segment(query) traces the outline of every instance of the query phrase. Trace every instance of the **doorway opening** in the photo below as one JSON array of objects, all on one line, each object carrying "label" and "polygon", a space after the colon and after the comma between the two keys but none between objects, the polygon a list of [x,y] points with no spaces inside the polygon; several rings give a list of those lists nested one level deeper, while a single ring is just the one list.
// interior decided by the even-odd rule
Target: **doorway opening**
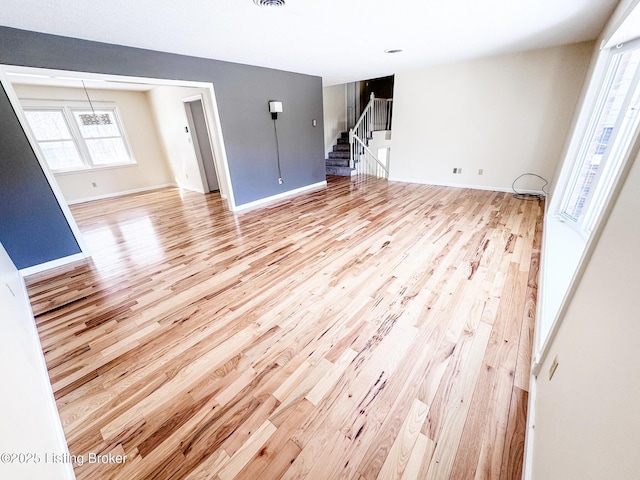
[{"label": "doorway opening", "polygon": [[210,128],[207,124],[205,109],[201,95],[194,97],[190,97],[183,100],[187,116],[189,132],[196,156],[209,192],[220,190],[215,158],[209,132]]},{"label": "doorway opening", "polygon": [[[0,81],[22,126],[48,182],[81,250],[81,257],[91,257],[69,207],[73,203],[171,186],[203,193],[217,190],[231,212],[236,209],[213,83],[145,78],[4,65],[0,65]],[[70,110],[79,105],[99,108],[110,102],[104,100],[118,95],[123,96],[127,91],[132,99],[135,95],[148,97],[150,116],[145,118],[134,113],[135,121],[124,121],[125,136],[135,144],[134,138],[147,123],[154,123],[157,136],[140,138],[139,144],[153,145],[157,150],[163,147],[165,165],[154,166],[149,159],[145,168],[150,176],[156,175],[144,185],[132,184],[132,179],[139,180],[143,155],[133,147],[132,161],[125,165],[92,165],[89,161],[75,170],[62,172],[52,170],[43,152],[42,139],[37,137],[25,114],[24,103],[39,104],[41,108],[53,108],[57,100],[67,99]],[[198,142],[209,146],[209,161],[200,161],[193,147],[190,134],[185,133],[185,129],[190,129],[183,99],[199,100],[198,116],[200,136],[207,139]],[[78,260],[74,257],[28,268],[30,274]],[[124,109],[133,110],[135,101],[124,100],[118,108],[118,115],[125,116]],[[158,170],[168,170],[163,179],[158,179]],[[212,173],[206,174],[205,165]],[[152,153],[146,157],[160,156]]]}]

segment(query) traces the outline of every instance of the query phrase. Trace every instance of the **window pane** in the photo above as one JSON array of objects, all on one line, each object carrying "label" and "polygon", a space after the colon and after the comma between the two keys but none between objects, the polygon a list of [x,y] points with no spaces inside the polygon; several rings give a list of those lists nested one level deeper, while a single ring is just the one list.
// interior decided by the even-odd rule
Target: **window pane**
[{"label": "window pane", "polygon": [[58,142],[38,142],[44,155],[47,163],[52,170],[68,169],[75,168],[83,168],[84,166],[73,141],[62,141]]},{"label": "window pane", "polygon": [[26,117],[36,138],[38,141],[51,140],[71,139],[72,138],[62,112],[60,111],[25,111]]},{"label": "window pane", "polygon": [[94,165],[105,165],[129,162],[130,158],[121,138],[108,138],[106,139],[87,139],[86,142],[92,161]]},{"label": "window pane", "polygon": [[[630,92],[634,78],[640,64],[640,49],[634,49],[620,54],[614,59],[608,81],[603,89],[603,93],[597,106],[592,126],[580,156],[581,160],[570,185],[569,194],[565,200],[562,212],[577,223],[585,213],[585,207],[593,194],[598,180],[598,174],[603,168],[601,164],[611,154],[612,146],[611,140],[626,143],[627,139],[620,138],[613,129],[626,130],[620,128],[622,111],[623,107],[628,104],[628,99],[634,92]],[[597,208],[597,204],[592,207]]]},{"label": "window pane", "polygon": [[32,129],[47,163],[52,171],[64,171],[83,170],[91,168],[134,163],[117,117],[115,108],[103,107],[95,111],[96,117],[91,109],[77,109],[62,105],[58,108],[25,110],[25,114]]},{"label": "window pane", "polygon": [[36,138],[47,163],[51,170],[59,170],[79,168],[83,168],[84,164],[74,143],[63,113],[61,110],[46,110],[34,111],[26,110],[25,115]]},{"label": "window pane", "polygon": [[110,123],[98,125],[85,125],[80,117],[83,115],[94,115],[91,110],[83,111],[73,111],[82,135],[86,139],[91,138],[114,137],[118,137],[121,135],[114,116],[113,112],[108,110],[95,110],[95,114],[98,116],[106,116],[106,117]]}]

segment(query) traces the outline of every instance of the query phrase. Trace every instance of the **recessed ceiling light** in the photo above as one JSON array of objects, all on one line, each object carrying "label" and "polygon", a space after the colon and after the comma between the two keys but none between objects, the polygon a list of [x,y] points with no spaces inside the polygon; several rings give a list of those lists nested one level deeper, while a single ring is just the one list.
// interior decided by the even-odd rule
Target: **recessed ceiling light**
[{"label": "recessed ceiling light", "polygon": [[285,0],[253,0],[256,5],[261,6],[284,6],[285,4]]}]

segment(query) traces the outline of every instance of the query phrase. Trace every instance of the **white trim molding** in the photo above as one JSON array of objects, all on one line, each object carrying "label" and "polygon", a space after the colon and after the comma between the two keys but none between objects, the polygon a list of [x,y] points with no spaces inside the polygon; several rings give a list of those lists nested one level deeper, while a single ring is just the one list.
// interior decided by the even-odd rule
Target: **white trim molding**
[{"label": "white trim molding", "polygon": [[326,188],[327,184],[326,180],[321,182],[320,182],[295,189],[291,190],[268,197],[248,203],[237,206],[231,210],[236,213],[240,213],[282,200],[288,198],[319,189]]},{"label": "white trim molding", "polygon": [[51,269],[87,259],[90,258],[90,254],[86,253],[80,253],[47,262],[29,267],[19,270],[20,273],[23,278],[31,275],[45,271]]},{"label": "white trim molding", "polygon": [[100,195],[72,200],[67,201],[67,205],[71,205],[88,202],[92,201],[119,197],[131,194],[146,192],[165,188],[174,187],[178,187],[177,183],[168,183],[153,186],[145,187],[123,191]]},{"label": "white trim molding", "polygon": [[[503,192],[508,193],[515,193],[511,187],[505,188],[507,187],[488,186],[468,184],[460,184],[448,183],[434,182],[403,178],[389,177],[387,181],[393,181],[405,183],[428,185],[435,186],[456,188]],[[537,195],[546,196],[547,194],[541,190],[518,189],[518,193]]]}]

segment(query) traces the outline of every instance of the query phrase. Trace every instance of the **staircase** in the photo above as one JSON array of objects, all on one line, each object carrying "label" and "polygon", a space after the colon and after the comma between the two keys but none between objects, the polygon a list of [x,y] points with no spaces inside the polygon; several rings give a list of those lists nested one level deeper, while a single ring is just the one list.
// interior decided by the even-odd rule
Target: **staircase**
[{"label": "staircase", "polygon": [[370,175],[380,178],[388,178],[388,169],[386,164],[380,161],[374,152],[369,149],[369,144],[374,132],[391,130],[392,99],[377,99],[372,92],[369,102],[353,128],[348,132],[342,132],[340,137],[326,161],[326,171],[327,175],[351,176],[361,174]]},{"label": "staircase", "polygon": [[350,155],[349,132],[342,132],[336,143],[333,147],[333,151],[329,153],[329,157],[326,161],[326,175],[347,176],[352,176],[356,174],[356,169],[350,167]]}]

